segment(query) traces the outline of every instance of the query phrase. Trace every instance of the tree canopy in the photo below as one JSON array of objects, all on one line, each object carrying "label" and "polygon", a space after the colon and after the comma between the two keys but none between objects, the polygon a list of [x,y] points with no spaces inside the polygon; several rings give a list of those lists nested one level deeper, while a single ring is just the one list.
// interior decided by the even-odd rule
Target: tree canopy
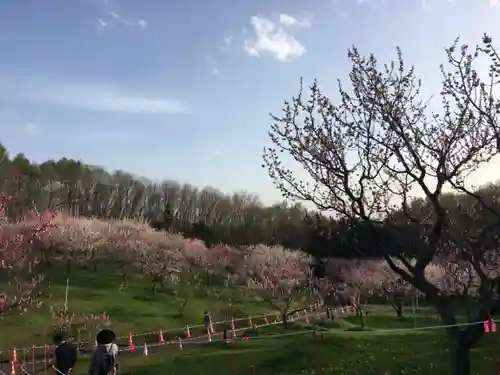
[{"label": "tree canopy", "polygon": [[[424,294],[435,307],[445,325],[449,326],[451,365],[453,375],[470,374],[469,352],[482,334],[482,327],[476,323],[464,328],[457,326],[458,307],[450,301],[450,294],[463,293],[469,298],[462,299],[468,311],[470,322],[480,322],[500,312],[500,289],[498,245],[500,222],[497,187],[493,186],[481,192],[471,187],[467,177],[500,154],[500,101],[495,95],[500,79],[500,59],[489,36],[484,35],[480,45],[473,49],[458,45],[458,39],[446,50],[447,64],[441,66],[442,82],[440,94],[442,111],[432,111],[428,99],[421,95],[421,80],[416,76],[414,67],[405,65],[401,51],[397,49],[397,60],[381,65],[373,54],[364,57],[355,46],[347,52],[352,64],[348,85],[338,81],[339,100],[336,104],[323,94],[317,81],[311,85],[307,94],[302,86],[298,95],[285,104],[282,114],[273,116],[274,123],[269,134],[273,145],[265,150],[264,159],[270,176],[285,197],[309,201],[322,211],[331,213],[345,227],[336,233],[340,241],[359,251],[371,245],[400,278]],[[428,270],[436,265],[455,277],[451,285],[442,278],[432,279]],[[298,179],[293,168],[280,156],[282,152],[291,157],[308,175],[308,180]],[[447,187],[454,194],[446,194]]]}]

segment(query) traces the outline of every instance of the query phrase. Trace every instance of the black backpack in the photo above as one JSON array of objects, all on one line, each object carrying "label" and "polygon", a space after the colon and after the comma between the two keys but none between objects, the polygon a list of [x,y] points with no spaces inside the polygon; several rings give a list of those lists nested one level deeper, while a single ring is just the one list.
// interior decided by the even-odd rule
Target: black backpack
[{"label": "black backpack", "polygon": [[102,366],[99,372],[99,375],[109,375],[113,370],[116,365],[115,358],[114,356],[108,353],[107,353],[103,355]]}]

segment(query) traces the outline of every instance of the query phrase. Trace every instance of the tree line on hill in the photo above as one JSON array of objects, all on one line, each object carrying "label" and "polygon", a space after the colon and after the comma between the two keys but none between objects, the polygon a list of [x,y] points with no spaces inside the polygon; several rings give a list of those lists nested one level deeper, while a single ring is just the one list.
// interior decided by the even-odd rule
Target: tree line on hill
[{"label": "tree line on hill", "polygon": [[[237,247],[256,244],[277,245],[293,249],[300,249],[319,259],[329,257],[362,259],[381,256],[374,243],[382,241],[383,227],[375,233],[371,227],[360,224],[355,226],[348,220],[335,220],[320,213],[305,209],[301,204],[278,203],[270,206],[263,205],[257,196],[242,192],[227,195],[214,188],[208,187],[201,189],[188,184],[181,184],[175,181],[153,182],[122,171],[111,173],[100,167],[87,165],[73,159],[48,160],[41,163],[32,163],[23,153],[10,158],[6,149],[0,145],[0,181],[2,191],[16,197],[8,210],[13,216],[28,209],[42,210],[47,207],[77,215],[102,219],[131,219],[148,220],[155,229],[182,233],[187,237],[200,239],[209,247],[222,243]],[[467,200],[465,196],[447,194],[444,198],[448,205],[465,204]],[[414,210],[430,211],[429,202],[417,198],[412,203]],[[500,187],[491,185],[481,190],[481,194],[494,199]],[[410,225],[400,229],[409,239],[418,237],[418,231]]]},{"label": "tree line on hill", "polygon": [[[277,245],[293,249],[301,249],[314,255],[328,255],[347,258],[361,256],[332,242],[337,222],[317,212],[309,211],[299,204],[278,203],[270,206],[263,205],[257,196],[242,192],[228,195],[212,187],[199,188],[189,184],[184,184],[174,181],[153,182],[122,171],[109,172],[100,167],[88,165],[76,160],[64,158],[35,163],[22,154],[9,157],[7,149],[0,145],[0,182],[2,191],[17,198],[10,203],[8,211],[13,217],[29,209],[41,210],[47,207],[74,215],[104,219],[133,219],[146,220],[156,229],[181,233],[188,237],[203,240],[208,247],[223,243],[234,246],[241,246],[258,244]],[[366,256],[373,255],[366,248]]]}]

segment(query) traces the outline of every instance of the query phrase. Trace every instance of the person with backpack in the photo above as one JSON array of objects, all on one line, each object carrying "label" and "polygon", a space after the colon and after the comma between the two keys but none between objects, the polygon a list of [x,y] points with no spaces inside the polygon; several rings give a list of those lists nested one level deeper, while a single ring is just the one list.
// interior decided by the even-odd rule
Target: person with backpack
[{"label": "person with backpack", "polygon": [[56,347],[54,351],[54,358],[53,363],[54,369],[57,375],[66,375],[71,374],[73,369],[76,364],[77,360],[77,350],[76,346],[66,341],[62,332],[56,332],[53,337]]},{"label": "person with backpack", "polygon": [[118,347],[114,342],[116,338],[114,332],[108,329],[106,329],[99,332],[96,339],[97,345],[92,354],[89,365],[89,375],[115,375],[117,370],[117,361]]}]

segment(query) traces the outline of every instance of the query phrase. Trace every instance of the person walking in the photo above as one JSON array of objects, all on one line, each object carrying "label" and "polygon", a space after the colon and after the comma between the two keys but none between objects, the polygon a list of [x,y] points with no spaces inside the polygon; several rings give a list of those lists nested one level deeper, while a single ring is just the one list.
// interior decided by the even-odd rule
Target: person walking
[{"label": "person walking", "polygon": [[116,336],[112,330],[104,329],[99,332],[96,338],[97,345],[92,354],[89,364],[89,368],[88,375],[116,375],[118,365],[117,361],[118,347],[115,342]]},{"label": "person walking", "polygon": [[212,323],[211,318],[207,311],[205,311],[204,314],[203,322],[206,334],[208,335],[212,333],[211,330]]},{"label": "person walking", "polygon": [[76,346],[66,341],[64,337],[63,333],[59,332],[54,334],[54,342],[56,345],[54,352],[54,357],[53,364],[56,375],[67,375],[71,374],[76,364],[77,360],[77,350]]}]

